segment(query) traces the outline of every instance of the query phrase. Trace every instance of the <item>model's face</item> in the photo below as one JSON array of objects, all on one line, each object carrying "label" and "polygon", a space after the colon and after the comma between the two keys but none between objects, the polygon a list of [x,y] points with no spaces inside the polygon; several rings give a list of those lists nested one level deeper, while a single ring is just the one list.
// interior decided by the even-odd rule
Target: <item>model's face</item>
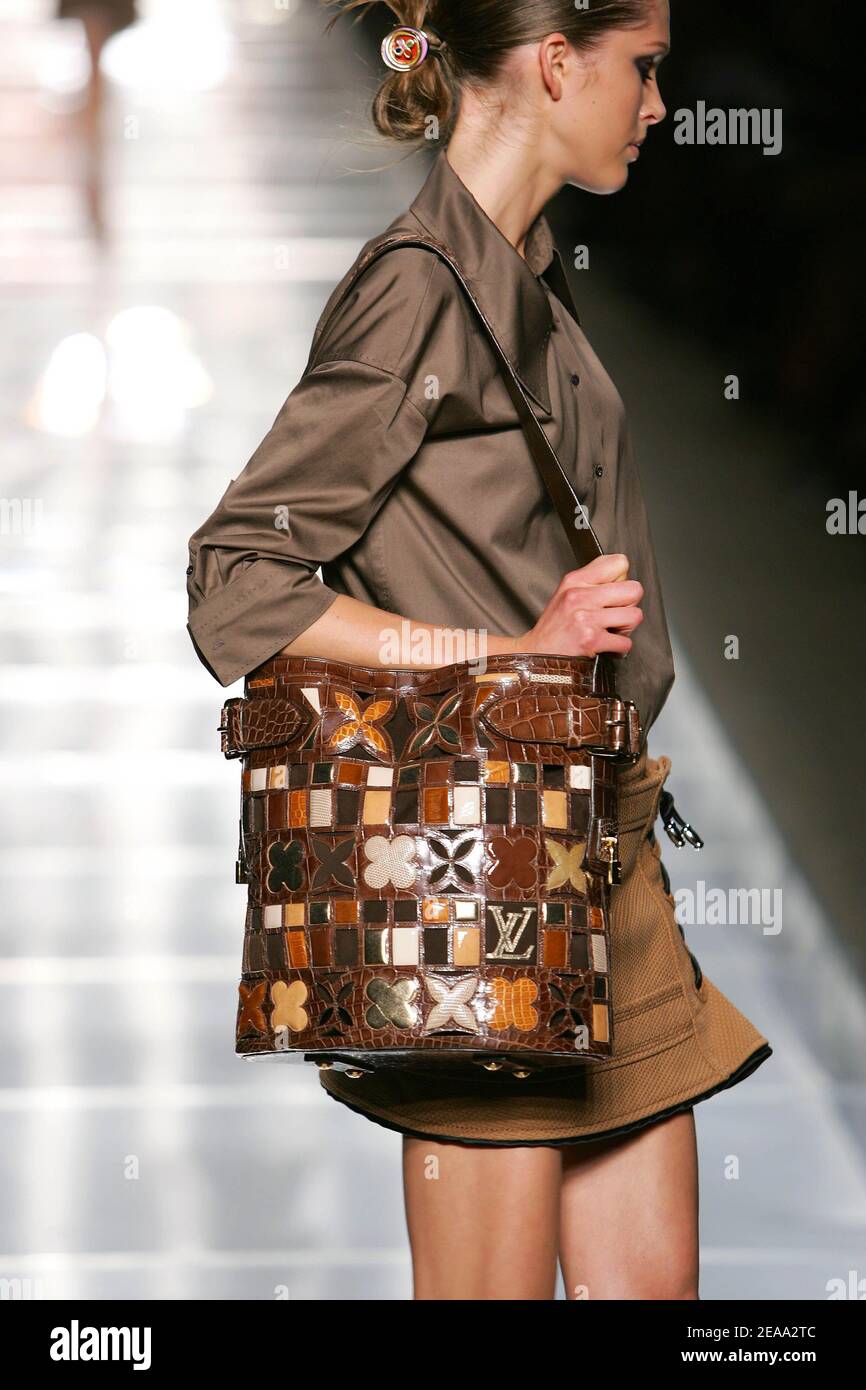
[{"label": "model's face", "polygon": [[[551,152],[562,171],[563,181],[596,193],[613,193],[627,182],[629,165],[639,157],[633,142],[643,141],[651,127],[664,118],[666,110],[658,88],[657,69],[670,44],[670,20],[668,0],[648,0],[645,22],[639,28],[611,30],[593,54],[581,55],[568,45],[548,50],[550,69],[547,93],[561,97],[549,104]],[[551,84],[551,76],[560,80]]]}]

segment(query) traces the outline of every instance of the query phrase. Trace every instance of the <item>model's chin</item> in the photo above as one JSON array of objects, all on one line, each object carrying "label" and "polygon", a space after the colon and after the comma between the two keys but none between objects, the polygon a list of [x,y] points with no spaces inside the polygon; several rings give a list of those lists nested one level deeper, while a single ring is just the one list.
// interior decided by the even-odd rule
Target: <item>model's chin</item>
[{"label": "model's chin", "polygon": [[625,188],[628,181],[628,164],[622,164],[619,171],[612,172],[604,178],[567,178],[566,182],[573,188],[580,188],[586,193],[599,193],[602,197],[606,193],[619,193],[621,188]]},{"label": "model's chin", "polygon": [[618,165],[605,170],[604,175],[600,174],[592,179],[575,177],[565,180],[570,185],[598,195],[607,195],[617,192],[627,184],[629,167],[633,160],[634,151],[630,151],[630,157],[618,162]]},{"label": "model's chin", "polygon": [[597,166],[591,175],[584,171],[579,174],[574,174],[565,181],[573,188],[580,188],[586,193],[616,193],[628,183],[628,167],[637,162],[634,146],[628,145],[602,168]]},{"label": "model's chin", "polygon": [[630,167],[635,161],[635,150],[630,145],[616,163],[616,174],[611,182],[609,192],[615,192],[622,188],[628,183]]}]

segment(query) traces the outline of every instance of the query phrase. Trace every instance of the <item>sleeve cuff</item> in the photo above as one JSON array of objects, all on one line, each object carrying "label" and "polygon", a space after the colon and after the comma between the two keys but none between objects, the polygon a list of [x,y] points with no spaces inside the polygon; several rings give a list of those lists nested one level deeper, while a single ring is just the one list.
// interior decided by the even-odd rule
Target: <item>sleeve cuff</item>
[{"label": "sleeve cuff", "polygon": [[229,686],[270,658],[314,623],[338,596],[338,592],[316,579],[314,588],[299,594],[282,564],[261,560],[251,563],[245,572],[226,589],[200,603],[190,612],[187,628],[200,660],[222,686]]}]

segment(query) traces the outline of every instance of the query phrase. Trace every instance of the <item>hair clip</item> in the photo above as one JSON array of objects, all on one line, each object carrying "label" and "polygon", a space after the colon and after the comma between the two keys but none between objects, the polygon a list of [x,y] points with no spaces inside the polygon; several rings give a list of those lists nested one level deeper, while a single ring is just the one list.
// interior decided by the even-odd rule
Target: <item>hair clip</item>
[{"label": "hair clip", "polygon": [[423,63],[431,50],[435,52],[444,46],[444,40],[428,25],[427,30],[406,26],[400,26],[387,33],[381,44],[381,56],[387,66],[396,72],[405,72],[413,70]]}]

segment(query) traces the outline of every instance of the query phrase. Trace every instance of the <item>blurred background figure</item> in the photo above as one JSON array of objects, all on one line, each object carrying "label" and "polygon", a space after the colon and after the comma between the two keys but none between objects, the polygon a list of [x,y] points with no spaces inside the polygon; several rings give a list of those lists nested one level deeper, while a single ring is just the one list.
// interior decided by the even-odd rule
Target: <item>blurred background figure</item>
[{"label": "blurred background figure", "polygon": [[101,239],[105,232],[103,201],[103,134],[101,117],[103,104],[104,78],[99,64],[105,42],[116,33],[132,25],[138,18],[137,0],[56,0],[56,16],[61,19],[77,19],[84,27],[90,64],[85,101],[80,113],[81,134],[85,144],[84,180],[83,187],[88,215],[94,234]]}]

